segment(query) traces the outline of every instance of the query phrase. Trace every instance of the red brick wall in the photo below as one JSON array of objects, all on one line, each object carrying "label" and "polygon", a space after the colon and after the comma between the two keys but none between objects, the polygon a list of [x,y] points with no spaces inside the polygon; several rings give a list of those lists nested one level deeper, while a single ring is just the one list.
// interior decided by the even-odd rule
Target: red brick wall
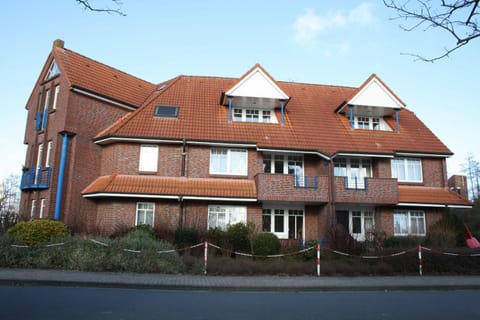
[{"label": "red brick wall", "polygon": [[424,186],[431,187],[446,187],[447,185],[446,167],[446,163],[445,159],[430,158],[422,159],[423,183]]}]

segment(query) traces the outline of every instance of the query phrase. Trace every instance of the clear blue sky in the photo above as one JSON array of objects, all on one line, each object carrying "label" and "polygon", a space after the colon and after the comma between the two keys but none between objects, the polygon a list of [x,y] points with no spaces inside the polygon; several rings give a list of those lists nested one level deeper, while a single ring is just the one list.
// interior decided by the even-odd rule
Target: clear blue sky
[{"label": "clear blue sky", "polygon": [[[73,0],[46,0],[42,1],[8,1],[2,4],[0,15],[0,58],[2,107],[0,144],[4,150],[0,166],[0,180],[11,173],[20,174],[25,155],[23,140],[26,117],[25,105],[55,38],[63,39],[67,48],[151,82],[158,83],[181,74],[239,77],[258,61],[277,80],[353,86],[358,86],[373,73],[379,75],[387,84],[455,154],[447,162],[449,174],[461,173],[460,165],[470,151],[480,161],[480,144],[477,131],[480,118],[478,90],[480,40],[473,42],[451,56],[435,63],[415,62],[413,58],[400,53],[416,53],[427,56],[441,54],[444,47],[453,45],[451,38],[437,31],[406,33],[398,27],[399,21],[388,20],[395,15],[379,1],[292,1],[288,0],[266,1],[252,0],[234,1],[153,1],[123,0],[122,10],[128,15],[123,16],[85,11]],[[104,6],[108,0],[90,0],[93,5]]]}]

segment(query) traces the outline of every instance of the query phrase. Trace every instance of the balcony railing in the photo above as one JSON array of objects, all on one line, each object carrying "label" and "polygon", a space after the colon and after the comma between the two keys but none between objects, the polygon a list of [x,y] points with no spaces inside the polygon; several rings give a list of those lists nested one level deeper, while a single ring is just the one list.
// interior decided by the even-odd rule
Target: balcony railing
[{"label": "balcony railing", "polygon": [[21,190],[29,190],[48,189],[50,185],[51,171],[51,167],[41,167],[37,168],[30,168],[23,171],[21,181],[21,187],[20,185]]},{"label": "balcony railing", "polygon": [[367,183],[366,184],[367,180],[365,177],[345,177],[345,188],[347,189],[362,190],[366,189]]},{"label": "balcony railing", "polygon": [[328,202],[328,176],[300,176],[281,174],[260,173],[256,175],[255,180],[257,191],[257,198],[261,201],[287,201],[310,202],[319,203]]},{"label": "balcony railing", "polygon": [[398,183],[397,179],[389,178],[362,178],[356,180],[350,177],[336,176],[334,179],[334,186],[335,202],[340,203],[354,203],[377,204],[396,204],[398,201]]}]

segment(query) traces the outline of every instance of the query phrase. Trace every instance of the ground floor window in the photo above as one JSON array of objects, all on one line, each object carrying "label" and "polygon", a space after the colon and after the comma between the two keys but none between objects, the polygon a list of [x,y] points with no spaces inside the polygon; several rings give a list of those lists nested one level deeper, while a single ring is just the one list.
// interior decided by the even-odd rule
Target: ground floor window
[{"label": "ground floor window", "polygon": [[155,204],[150,202],[139,202],[137,203],[136,216],[136,225],[140,225],[144,224],[151,225],[153,228],[154,222],[154,218]]},{"label": "ground floor window", "polygon": [[425,214],[423,211],[403,210],[396,210],[394,213],[394,235],[399,236],[406,236],[410,235],[417,236],[423,236],[426,234],[425,219]]},{"label": "ground floor window", "polygon": [[247,208],[244,206],[231,206],[213,205],[208,206],[208,228],[211,229],[218,228],[223,230],[227,229],[229,225],[240,223],[247,223]]},{"label": "ground floor window", "polygon": [[352,209],[350,210],[336,211],[337,222],[345,227],[356,241],[366,241],[373,230],[375,226],[375,219],[374,210],[370,209]]},{"label": "ground floor window", "polygon": [[267,232],[271,232],[281,239],[296,239],[303,240],[304,236],[304,212],[303,208],[287,208],[277,207],[275,208],[264,208],[262,218],[262,231]]}]

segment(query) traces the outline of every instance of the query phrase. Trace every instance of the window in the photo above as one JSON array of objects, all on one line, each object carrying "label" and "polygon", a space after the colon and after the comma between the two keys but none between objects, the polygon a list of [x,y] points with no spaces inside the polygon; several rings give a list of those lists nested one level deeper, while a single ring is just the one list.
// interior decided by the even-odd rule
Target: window
[{"label": "window", "polygon": [[370,159],[354,158],[334,158],[334,175],[346,177],[345,184],[347,189],[365,189],[365,177],[372,177],[372,164]]},{"label": "window", "polygon": [[36,206],[37,200],[32,200],[31,205],[31,218],[34,218],[36,210]]},{"label": "window", "polygon": [[362,116],[355,116],[354,119],[354,128],[358,129],[375,130],[382,130],[391,131],[390,127],[388,125],[383,119],[383,118],[378,117]]},{"label": "window", "polygon": [[45,80],[48,80],[59,74],[60,74],[60,70],[55,60],[53,60],[46,75]]},{"label": "window", "polygon": [[423,236],[426,234],[425,229],[425,213],[422,211],[414,211],[403,210],[399,211],[394,211],[394,235],[403,236],[413,235],[416,236]]},{"label": "window", "polygon": [[238,223],[247,223],[247,208],[243,206],[228,206],[212,205],[208,207],[208,228],[211,229],[218,228],[224,230],[226,230],[230,224],[231,225]]},{"label": "window", "polygon": [[45,165],[46,167],[50,167],[51,166],[50,162],[52,149],[53,145],[53,143],[52,141],[48,141],[47,147],[47,151]]},{"label": "window", "polygon": [[249,109],[247,109],[246,112],[246,121],[249,122],[259,122],[259,110]]},{"label": "window", "polygon": [[160,105],[155,107],[154,116],[159,117],[173,118],[177,118],[179,109],[177,106],[162,106]]},{"label": "window", "polygon": [[423,181],[421,161],[420,159],[396,158],[391,160],[391,170],[392,178],[397,178],[401,182],[421,182]]},{"label": "window", "polygon": [[274,123],[278,123],[273,110],[251,109],[233,108],[233,120],[241,122],[253,122]]},{"label": "window", "polygon": [[39,218],[43,218],[44,216],[45,207],[46,199],[42,198],[44,199],[41,199],[40,207]]},{"label": "window", "polygon": [[264,208],[262,218],[262,231],[274,233],[278,237],[281,239],[294,239],[303,240],[304,232],[304,210],[301,208],[288,208],[278,207],[276,208]]},{"label": "window", "polygon": [[139,171],[142,172],[157,172],[158,160],[158,146],[156,145],[141,145],[140,150],[139,167]]},{"label": "window", "polygon": [[213,174],[245,175],[247,175],[248,159],[248,155],[247,150],[243,149],[212,148],[210,156],[210,173]]},{"label": "window", "polygon": [[147,225],[154,226],[154,219],[155,205],[154,203],[146,202],[139,202],[137,203],[136,216],[136,220],[135,224],[138,225],[146,224]]},{"label": "window", "polygon": [[374,212],[367,210],[351,210],[349,213],[349,232],[356,240],[360,241],[364,241],[368,238],[369,232],[373,230],[374,226]]},{"label": "window", "polygon": [[57,107],[58,98],[60,89],[60,87],[58,84],[56,87],[55,85],[54,97],[52,105],[52,109],[55,110]]},{"label": "window", "polygon": [[304,182],[303,157],[302,155],[293,155],[271,154],[263,154],[263,169],[264,173],[284,174],[288,174],[295,175],[295,182],[297,186],[304,186]]},{"label": "window", "polygon": [[36,184],[40,183],[40,179],[42,166],[43,148],[43,144],[39,144],[38,147],[37,159],[36,168],[35,180],[34,183]]}]

